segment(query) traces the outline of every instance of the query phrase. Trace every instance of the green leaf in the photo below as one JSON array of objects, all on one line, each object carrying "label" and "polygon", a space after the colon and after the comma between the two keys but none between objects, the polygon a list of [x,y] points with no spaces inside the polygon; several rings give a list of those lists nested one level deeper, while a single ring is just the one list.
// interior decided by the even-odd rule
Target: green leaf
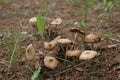
[{"label": "green leaf", "polygon": [[109,8],[107,9],[112,9],[113,7],[113,2],[109,1],[111,2],[109,2],[107,7]]},{"label": "green leaf", "polygon": [[34,73],[31,78],[31,80],[35,80],[39,75],[39,73],[40,73],[42,68],[40,67],[35,71],[34,72]]},{"label": "green leaf", "polygon": [[40,33],[43,38],[44,36],[44,30],[45,22],[39,14],[37,17],[37,26],[38,30]]}]

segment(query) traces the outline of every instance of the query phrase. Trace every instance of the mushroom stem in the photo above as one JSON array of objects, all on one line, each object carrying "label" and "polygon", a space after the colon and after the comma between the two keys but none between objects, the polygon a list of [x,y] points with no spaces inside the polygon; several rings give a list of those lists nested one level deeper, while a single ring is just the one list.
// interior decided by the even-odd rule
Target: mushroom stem
[{"label": "mushroom stem", "polygon": [[76,41],[78,37],[78,34],[76,32],[75,35],[74,41]]},{"label": "mushroom stem", "polygon": [[[75,33],[74,37],[74,41],[76,41],[78,37],[78,33]],[[71,49],[73,49],[75,47],[72,45]]]},{"label": "mushroom stem", "polygon": [[94,50],[94,43],[91,43],[91,49]]}]

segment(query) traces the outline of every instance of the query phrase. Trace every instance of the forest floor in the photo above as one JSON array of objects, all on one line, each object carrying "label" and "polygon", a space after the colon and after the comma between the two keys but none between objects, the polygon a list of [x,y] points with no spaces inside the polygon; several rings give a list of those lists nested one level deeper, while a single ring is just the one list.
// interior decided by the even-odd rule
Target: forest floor
[{"label": "forest floor", "polygon": [[[40,35],[38,35],[36,28],[32,26],[29,22],[29,21],[32,17],[36,17],[39,13],[40,14],[44,16],[48,13],[49,13],[47,17],[46,24],[45,26],[51,26],[50,24],[53,20],[57,18],[61,18],[62,20],[62,24],[58,26],[63,29],[58,30],[58,33],[55,33],[55,36],[51,35],[50,38],[46,38],[45,40],[49,42],[49,41],[53,39],[57,36],[60,35],[65,38],[68,38],[73,39],[75,35],[69,34],[66,30],[72,27],[76,27],[76,25],[79,21],[84,19],[84,6],[82,1],[79,5],[74,5],[66,2],[64,2],[68,0],[48,0],[46,4],[47,4],[47,8],[45,8],[45,2],[40,2],[40,0],[5,0],[5,2],[1,2],[0,5],[0,80],[6,80],[6,76],[8,68],[7,68],[12,54],[15,42],[15,38],[17,37],[19,38],[19,42],[17,45],[15,53],[12,64],[10,67],[9,74],[8,73],[9,80],[30,80],[30,79],[32,75],[35,70],[34,66],[35,60],[30,60],[32,61],[25,60],[25,51],[27,46],[32,43],[35,48],[36,52],[36,53],[44,51],[42,46],[41,45],[41,39]],[[89,9],[88,16],[87,20],[88,24],[86,29],[87,33],[95,33],[100,34],[102,39],[101,40],[97,45],[97,49],[96,49],[100,54],[100,55],[90,60],[81,61],[77,59],[73,60],[73,58],[68,60],[75,64],[72,64],[65,61],[59,61],[61,62],[59,66],[55,69],[50,69],[46,67],[43,63],[44,56],[39,55],[38,59],[40,64],[42,68],[42,70],[39,75],[39,77],[35,80],[119,80],[120,78],[120,25],[120,5],[116,5],[108,12],[110,13],[106,13],[102,10]],[[77,43],[82,45],[82,41],[78,41]],[[99,5],[102,2],[97,2],[95,3]],[[102,17],[99,16],[103,14],[106,16]],[[72,35],[72,38],[69,37]],[[81,49],[82,50],[80,46],[79,49]],[[63,53],[65,52],[60,52]]]}]

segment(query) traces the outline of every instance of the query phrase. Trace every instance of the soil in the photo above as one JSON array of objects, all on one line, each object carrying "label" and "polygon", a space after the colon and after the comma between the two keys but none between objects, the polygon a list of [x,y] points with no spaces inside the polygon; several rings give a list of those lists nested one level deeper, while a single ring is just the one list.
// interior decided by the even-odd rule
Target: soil
[{"label": "soil", "polygon": [[[30,80],[31,77],[37,65],[37,62],[42,67],[42,71],[40,72],[39,77],[35,80],[119,80],[120,78],[120,65],[120,5],[115,5],[112,10],[111,10],[107,13],[105,13],[103,9],[94,10],[94,6],[93,8],[89,10],[87,22],[88,22],[87,28],[85,29],[86,33],[87,34],[92,33],[96,33],[101,35],[101,41],[97,43],[94,44],[95,50],[101,54],[90,60],[88,60],[82,61],[75,57],[71,58],[67,58],[63,56],[65,54],[66,50],[66,45],[58,45],[53,52],[54,53],[59,54],[58,57],[65,58],[70,61],[70,62],[57,59],[60,61],[60,65],[55,69],[50,69],[45,66],[43,62],[44,56],[39,54],[37,53],[41,52],[46,52],[42,45],[42,39],[36,27],[29,23],[29,21],[32,17],[36,17],[39,13],[40,14],[44,17],[48,11],[49,13],[47,17],[45,28],[46,26],[46,28],[45,32],[47,36],[49,31],[51,31],[50,35],[45,37],[45,41],[50,41],[55,38],[55,37],[60,35],[63,38],[67,38],[73,40],[74,40],[74,34],[69,32],[68,30],[73,27],[76,27],[76,23],[80,20],[84,19],[84,3],[83,1],[78,4],[80,5],[72,6],[74,5],[68,3],[63,0],[49,0],[45,3],[46,0],[33,0],[6,0],[2,3],[0,3],[0,80],[6,80],[7,69],[14,46],[15,42],[15,37],[19,37],[19,42],[17,45],[14,58],[8,74],[9,80]],[[25,59],[25,51],[27,46],[32,43],[35,49],[37,54],[38,54],[34,59],[30,61]],[[51,28],[53,29],[49,29],[52,25],[51,26],[50,22],[57,18],[61,18],[63,23],[59,25],[57,29]],[[79,49],[82,51],[84,50],[83,43],[82,39],[81,38],[81,33],[80,35],[79,33],[77,42],[79,46],[77,48],[75,45],[74,49]],[[100,17],[101,13],[106,15],[104,17]],[[99,2],[96,2],[97,5],[101,4],[101,2],[97,1]],[[46,10],[44,4],[47,4],[47,8]],[[57,47],[62,46],[63,50]],[[90,49],[92,48],[88,47],[84,49]],[[70,45],[69,44],[68,49]]]}]

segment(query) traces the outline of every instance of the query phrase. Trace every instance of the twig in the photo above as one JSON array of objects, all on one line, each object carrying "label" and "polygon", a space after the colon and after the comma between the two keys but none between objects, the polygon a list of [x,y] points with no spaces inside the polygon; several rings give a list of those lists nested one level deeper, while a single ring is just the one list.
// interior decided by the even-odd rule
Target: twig
[{"label": "twig", "polygon": [[81,64],[85,63],[83,62],[81,63],[80,63],[72,67],[62,71],[58,73],[53,75],[54,76],[56,76],[66,72],[80,65]]}]

